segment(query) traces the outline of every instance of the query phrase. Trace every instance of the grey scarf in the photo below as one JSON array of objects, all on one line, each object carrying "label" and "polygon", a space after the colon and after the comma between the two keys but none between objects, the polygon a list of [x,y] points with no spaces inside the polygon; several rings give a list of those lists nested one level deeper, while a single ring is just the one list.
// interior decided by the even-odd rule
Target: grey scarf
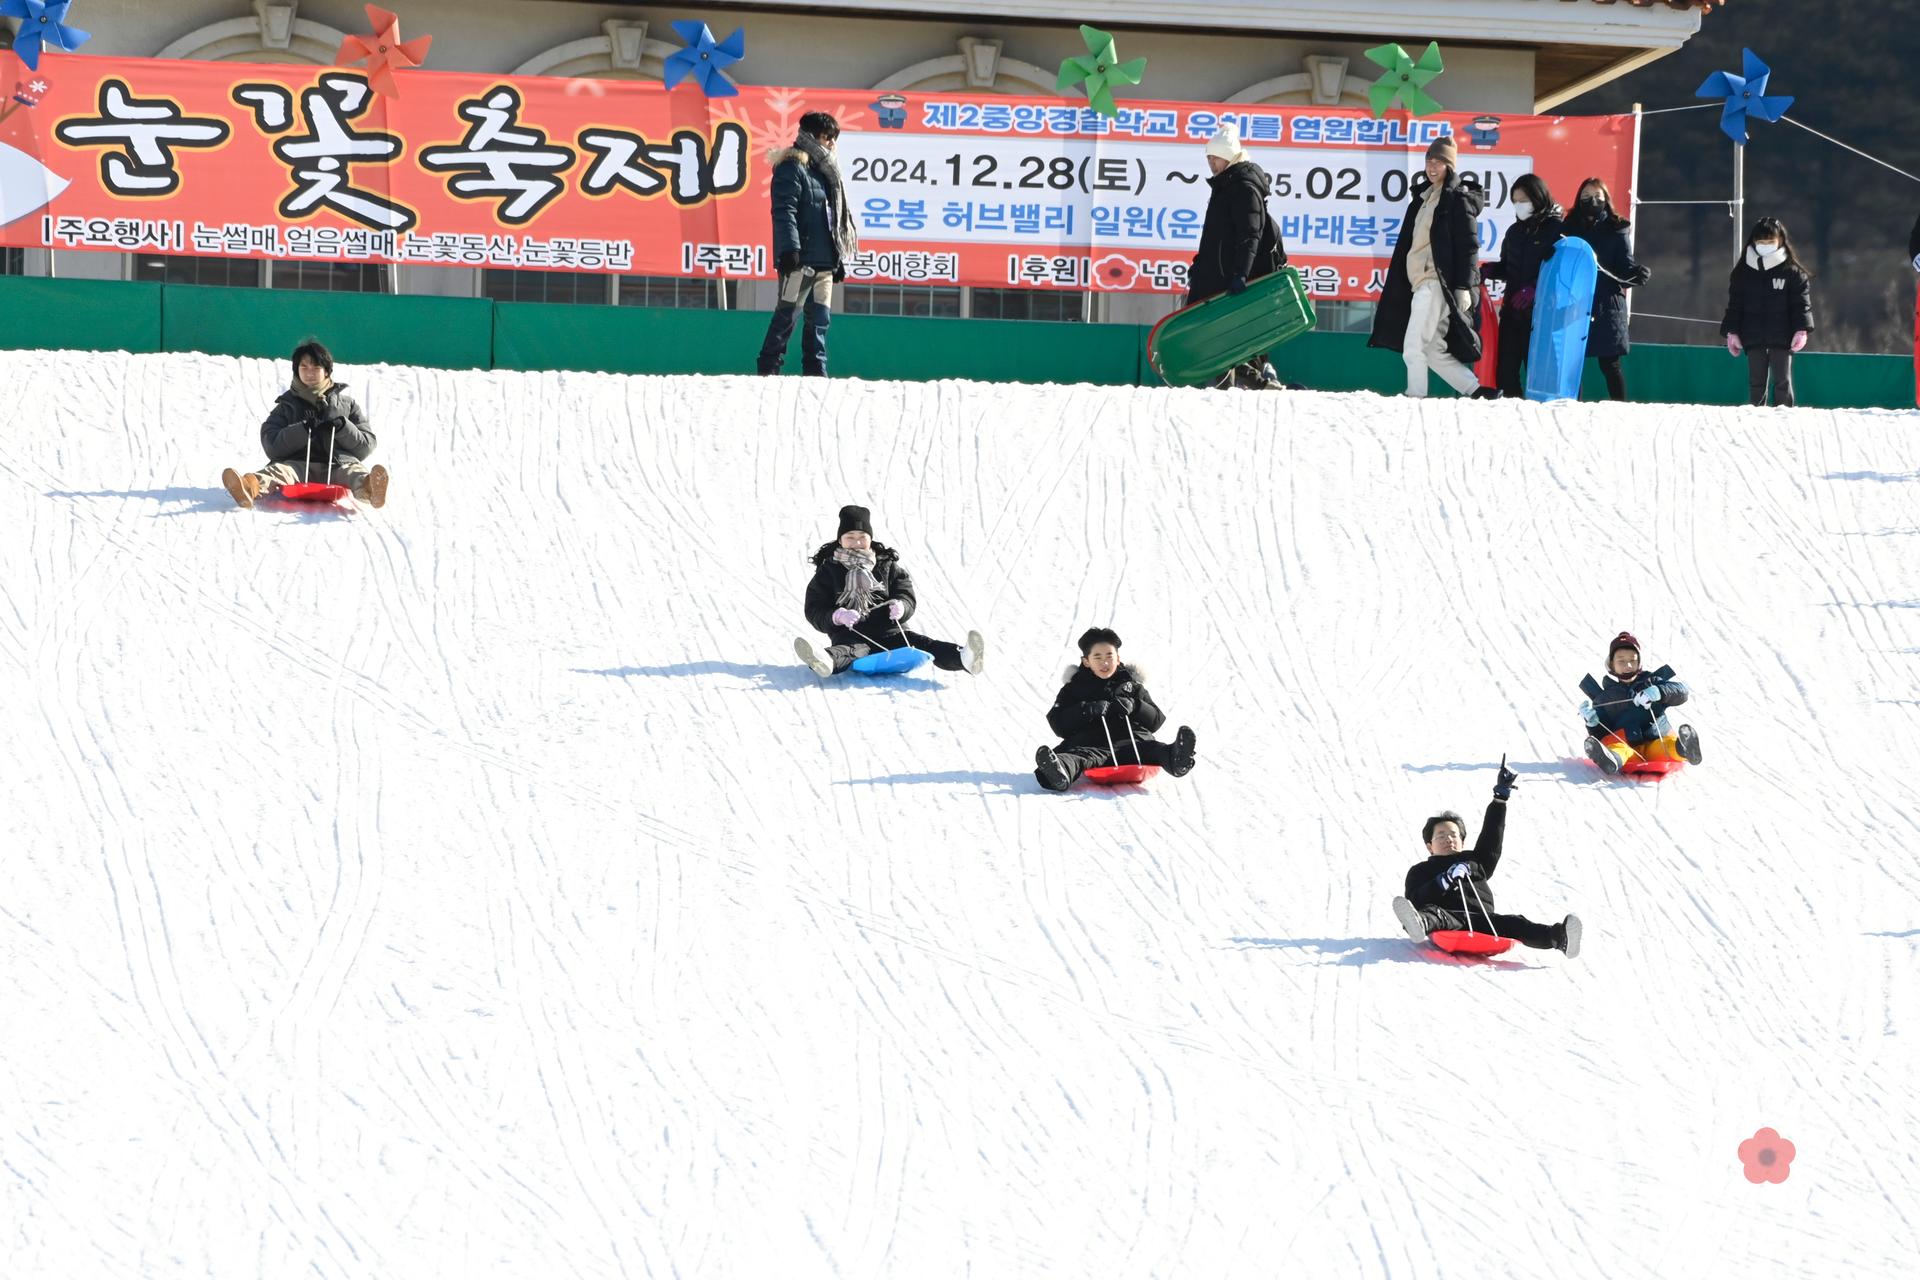
[{"label": "grey scarf", "polygon": [[837,602],[864,615],[879,604],[886,596],[873,574],[878,559],[872,550],[853,550],[842,547],[834,551],[833,560],[847,569],[846,580]]},{"label": "grey scarf", "polygon": [[809,134],[802,132],[796,136],[795,147],[806,154],[827,188],[836,254],[842,266],[850,262],[858,248],[858,232],[846,196],[840,172],[831,153],[819,141]]}]

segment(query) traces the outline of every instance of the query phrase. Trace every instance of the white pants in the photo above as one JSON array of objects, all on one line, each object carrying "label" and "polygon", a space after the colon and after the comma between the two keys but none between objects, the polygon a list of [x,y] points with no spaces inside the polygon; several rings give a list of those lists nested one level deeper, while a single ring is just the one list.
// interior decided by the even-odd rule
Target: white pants
[{"label": "white pants", "polygon": [[1440,281],[1427,281],[1414,291],[1403,346],[1403,357],[1408,375],[1407,396],[1424,398],[1428,392],[1429,368],[1464,396],[1478,389],[1478,379],[1474,372],[1454,358],[1447,349],[1445,341],[1452,309]]}]

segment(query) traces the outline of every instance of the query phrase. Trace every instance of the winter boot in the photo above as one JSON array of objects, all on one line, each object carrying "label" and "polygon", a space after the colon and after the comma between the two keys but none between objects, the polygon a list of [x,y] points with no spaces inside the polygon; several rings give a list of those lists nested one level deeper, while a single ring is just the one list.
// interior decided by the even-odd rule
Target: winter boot
[{"label": "winter boot", "polygon": [[1556,945],[1570,960],[1578,957],[1580,951],[1583,928],[1582,923],[1577,915],[1568,914],[1557,930]]},{"label": "winter boot", "polygon": [[969,674],[978,675],[983,670],[985,645],[984,638],[978,630],[969,630],[962,659],[964,668]]},{"label": "winter boot", "polygon": [[1597,737],[1590,735],[1585,740],[1584,746],[1587,757],[1604,773],[1610,776],[1620,773],[1621,763],[1608,746]]},{"label": "winter boot", "polygon": [[794,652],[818,677],[826,678],[834,674],[833,666],[828,660],[817,654],[809,640],[804,637],[798,637],[794,643]]},{"label": "winter boot", "polygon": [[1502,397],[1500,390],[1496,387],[1481,386],[1471,393],[1469,398],[1477,400],[1496,400]]},{"label": "winter boot", "polygon": [[252,473],[241,474],[231,467],[222,472],[222,484],[238,506],[251,509],[259,495],[261,486],[259,477]]},{"label": "winter boot", "polygon": [[1185,776],[1195,765],[1195,733],[1189,726],[1180,726],[1171,745],[1167,767],[1168,773],[1175,777]]},{"label": "winter boot", "polygon": [[1406,897],[1395,897],[1392,901],[1393,912],[1412,942],[1423,945],[1428,939],[1428,930],[1425,922],[1418,909]]},{"label": "winter boot", "polygon": [[390,481],[390,474],[384,466],[376,464],[368,473],[361,485],[355,492],[355,497],[365,501],[371,507],[377,509],[384,506]]},{"label": "winter boot", "polygon": [[1676,749],[1681,757],[1691,765],[1698,766],[1702,759],[1701,747],[1697,731],[1689,724],[1683,724],[1678,729],[1676,736]]},{"label": "winter boot", "polygon": [[1072,783],[1053,748],[1043,745],[1037,749],[1035,756],[1035,776],[1044,789],[1054,792],[1066,792]]}]

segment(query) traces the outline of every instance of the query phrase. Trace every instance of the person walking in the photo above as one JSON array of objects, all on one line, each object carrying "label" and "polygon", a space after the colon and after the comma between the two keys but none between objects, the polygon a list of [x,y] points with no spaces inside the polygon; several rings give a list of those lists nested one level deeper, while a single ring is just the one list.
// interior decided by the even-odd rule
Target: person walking
[{"label": "person walking", "polygon": [[1368,345],[1401,352],[1407,370],[1407,396],[1426,397],[1430,369],[1465,397],[1479,388],[1472,367],[1481,357],[1477,315],[1480,276],[1477,219],[1486,202],[1479,184],[1457,174],[1457,146],[1449,134],[1435,139],[1426,153],[1424,174],[1415,177]]},{"label": "person walking", "polygon": [[845,278],[846,263],[858,249],[858,234],[834,154],[840,129],[835,117],[822,111],[803,114],[793,145],[769,156],[774,166],[771,197],[773,254],[778,275],[778,299],[757,360],[757,371],[764,376],[780,372],[798,316],[804,308],[805,326],[802,337],[803,374],[814,376],[827,375],[827,342],[833,285]]}]

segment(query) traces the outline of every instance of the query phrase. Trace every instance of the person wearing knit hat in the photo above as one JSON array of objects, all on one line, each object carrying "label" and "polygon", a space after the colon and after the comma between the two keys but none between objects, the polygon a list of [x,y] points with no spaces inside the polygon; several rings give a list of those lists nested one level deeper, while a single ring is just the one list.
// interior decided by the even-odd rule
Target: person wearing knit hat
[{"label": "person wearing knit hat", "polygon": [[1189,726],[1179,726],[1170,744],[1152,737],[1166,722],[1165,714],[1155,703],[1138,668],[1122,662],[1119,652],[1122,639],[1109,627],[1091,627],[1079,637],[1080,662],[1068,670],[1046,720],[1060,740],[1055,746],[1040,745],[1035,754],[1035,777],[1044,790],[1064,793],[1088,768],[1142,764],[1163,767],[1170,776],[1181,777],[1191,771],[1195,762],[1196,735]]},{"label": "person wearing knit hat", "polygon": [[1688,702],[1691,693],[1668,665],[1651,672],[1643,671],[1639,641],[1624,630],[1608,644],[1607,675],[1601,682],[1584,676],[1580,684],[1584,697],[1576,708],[1588,731],[1583,747],[1588,758],[1607,775],[1617,774],[1628,763],[1685,761],[1697,766],[1703,757],[1698,733],[1690,724],[1672,726],[1665,711]]},{"label": "person wearing knit hat", "polygon": [[[1272,178],[1246,154],[1234,122],[1223,120],[1205,146],[1205,156],[1212,175],[1208,180],[1210,191],[1199,241],[1189,271],[1186,305],[1193,305],[1224,294],[1239,295],[1252,281],[1278,271],[1288,260],[1278,227],[1267,208]],[[1221,384],[1254,389],[1278,389],[1280,381],[1263,354],[1225,374]]]},{"label": "person wearing knit hat", "polygon": [[913,647],[930,654],[937,669],[979,674],[984,664],[984,640],[979,630],[968,631],[965,647],[904,628],[918,605],[913,580],[892,549],[874,540],[870,509],[849,504],[839,510],[837,538],[822,545],[811,558],[815,570],[805,593],[804,612],[809,623],[828,636],[829,644],[822,653],[804,636],[794,641],[795,654],[821,678],[847,670],[858,659],[877,652]]},{"label": "person wearing knit hat", "polygon": [[1392,909],[1413,943],[1426,943],[1431,932],[1446,930],[1494,933],[1532,948],[1561,950],[1571,960],[1580,953],[1583,926],[1578,916],[1569,915],[1557,924],[1540,923],[1523,916],[1496,912],[1490,881],[1501,860],[1509,802],[1519,782],[1516,772],[1506,766],[1503,758],[1475,847],[1464,849],[1467,834],[1464,820],[1450,809],[1428,819],[1422,829],[1422,841],[1429,855],[1409,868],[1405,880],[1405,896],[1393,898]]},{"label": "person wearing knit hat", "polygon": [[1424,174],[1414,178],[1368,345],[1401,352],[1407,373],[1407,396],[1425,397],[1429,372],[1437,373],[1462,396],[1474,393],[1479,385],[1472,368],[1482,354],[1477,313],[1480,277],[1477,219],[1486,202],[1477,181],[1457,174],[1457,147],[1450,134],[1435,137],[1426,151]]}]

